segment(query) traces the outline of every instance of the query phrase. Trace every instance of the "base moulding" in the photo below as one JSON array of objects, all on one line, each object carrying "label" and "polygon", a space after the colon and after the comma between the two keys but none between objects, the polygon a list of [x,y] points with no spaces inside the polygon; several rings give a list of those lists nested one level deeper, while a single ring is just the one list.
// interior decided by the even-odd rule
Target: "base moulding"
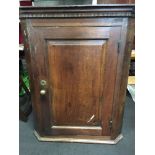
[{"label": "base moulding", "polygon": [[123,137],[123,135],[121,134],[116,137],[117,138],[113,140],[102,138],[97,138],[93,137],[87,138],[89,137],[85,138],[81,138],[77,136],[67,136],[69,137],[65,136],[62,137],[58,136],[48,136],[44,137],[40,136],[34,129],[34,134],[39,141],[52,142],[70,142],[85,143],[92,143],[107,144],[117,144]]}]

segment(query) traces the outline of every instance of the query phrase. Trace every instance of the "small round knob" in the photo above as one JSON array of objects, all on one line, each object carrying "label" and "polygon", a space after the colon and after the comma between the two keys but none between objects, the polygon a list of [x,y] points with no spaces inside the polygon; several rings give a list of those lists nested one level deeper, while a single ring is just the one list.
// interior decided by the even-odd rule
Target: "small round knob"
[{"label": "small round knob", "polygon": [[41,86],[44,87],[48,84],[47,83],[45,80],[41,80],[40,83]]},{"label": "small round knob", "polygon": [[46,93],[46,90],[40,90],[40,94],[43,95],[47,94]]}]

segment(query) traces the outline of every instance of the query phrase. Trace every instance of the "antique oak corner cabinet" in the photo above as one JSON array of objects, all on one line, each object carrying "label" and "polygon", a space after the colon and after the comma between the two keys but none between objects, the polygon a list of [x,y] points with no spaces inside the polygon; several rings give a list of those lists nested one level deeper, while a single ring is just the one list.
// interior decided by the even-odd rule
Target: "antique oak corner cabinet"
[{"label": "antique oak corner cabinet", "polygon": [[116,144],[122,138],[121,131],[125,98],[131,48],[134,35],[134,5],[108,4],[107,5],[85,6],[66,6],[44,7],[20,7],[20,17],[24,39],[28,67],[31,83],[31,88],[33,107],[35,122],[35,134],[38,139],[42,141],[60,141],[73,142],[96,143],[101,143]]}]

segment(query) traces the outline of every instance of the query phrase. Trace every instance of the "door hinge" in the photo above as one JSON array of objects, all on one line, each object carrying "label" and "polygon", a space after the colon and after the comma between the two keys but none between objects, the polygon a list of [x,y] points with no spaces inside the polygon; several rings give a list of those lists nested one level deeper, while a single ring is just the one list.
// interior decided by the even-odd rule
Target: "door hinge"
[{"label": "door hinge", "polygon": [[121,41],[118,41],[117,45],[117,49],[118,55],[120,53],[120,49]]},{"label": "door hinge", "polygon": [[109,125],[110,131],[112,129],[112,125],[113,121],[111,120],[109,120]]}]

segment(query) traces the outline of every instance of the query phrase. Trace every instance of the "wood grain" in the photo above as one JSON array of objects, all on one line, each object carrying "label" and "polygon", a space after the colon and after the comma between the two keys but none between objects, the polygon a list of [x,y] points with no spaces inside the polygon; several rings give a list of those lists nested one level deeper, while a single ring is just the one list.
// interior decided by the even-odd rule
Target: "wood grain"
[{"label": "wood grain", "polygon": [[[101,124],[101,120],[99,112],[100,106],[99,100],[100,98],[100,90],[103,86],[99,84],[103,75],[101,75],[101,70],[103,70],[102,66],[103,67],[101,59],[104,61],[105,45],[106,41],[84,41],[80,40],[74,41],[57,41],[56,44],[49,40],[48,47],[49,68],[50,72],[49,78],[50,80],[50,84],[52,91],[52,101],[54,120],[54,125],[97,125]],[[89,119],[94,115],[93,120],[89,122]]]}]

